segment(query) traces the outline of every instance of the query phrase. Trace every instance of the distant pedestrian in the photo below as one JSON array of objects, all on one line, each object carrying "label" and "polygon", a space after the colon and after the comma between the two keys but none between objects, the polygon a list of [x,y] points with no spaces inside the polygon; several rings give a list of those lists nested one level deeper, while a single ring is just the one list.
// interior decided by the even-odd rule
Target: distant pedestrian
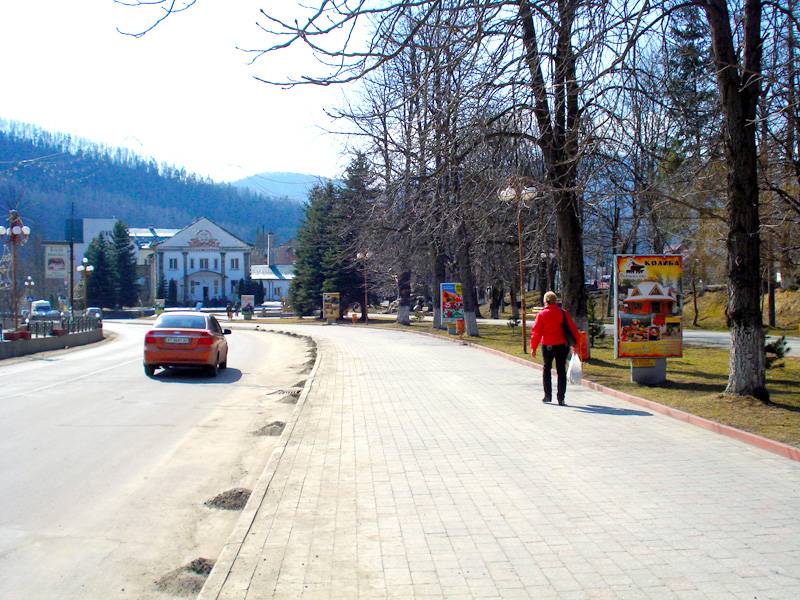
[{"label": "distant pedestrian", "polygon": [[[573,353],[577,350],[576,345],[579,338],[577,327],[568,312],[559,306],[555,292],[549,290],[544,296],[545,306],[536,318],[531,331],[530,345],[532,357],[535,357],[538,346],[542,343],[542,352],[544,363],[543,379],[544,395],[542,401],[546,403],[552,402],[552,392],[551,369],[555,360],[557,375],[557,400],[559,405],[564,405],[567,379],[566,374],[566,361],[571,345]],[[565,325],[572,337],[569,343],[566,334]]]},{"label": "distant pedestrian", "polygon": [[226,306],[226,310],[227,318],[228,320],[232,320],[233,314],[233,309],[232,305],[229,301]]},{"label": "distant pedestrian", "polygon": [[241,304],[237,301],[234,306],[234,316],[238,318],[238,316],[240,309]]}]

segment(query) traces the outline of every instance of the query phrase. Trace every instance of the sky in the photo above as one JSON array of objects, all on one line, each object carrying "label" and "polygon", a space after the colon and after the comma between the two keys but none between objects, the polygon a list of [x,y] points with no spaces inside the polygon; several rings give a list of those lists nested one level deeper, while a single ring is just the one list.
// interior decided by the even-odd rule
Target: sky
[{"label": "sky", "polygon": [[258,9],[278,4],[286,11],[292,0],[200,0],[188,10],[170,17],[140,39],[123,35],[116,30],[139,32],[156,19],[158,7],[123,7],[110,0],[0,0],[0,119],[30,123],[47,130],[67,133],[111,146],[121,146],[218,181],[231,181],[267,171],[287,171],[337,177],[346,165],[344,138],[327,132],[341,127],[326,117],[323,109],[342,105],[347,90],[337,87],[300,86],[286,90],[256,81],[253,76],[276,79],[300,75],[316,68],[308,53],[292,51],[250,63],[252,56],[236,48],[264,48],[270,40],[257,28]]}]

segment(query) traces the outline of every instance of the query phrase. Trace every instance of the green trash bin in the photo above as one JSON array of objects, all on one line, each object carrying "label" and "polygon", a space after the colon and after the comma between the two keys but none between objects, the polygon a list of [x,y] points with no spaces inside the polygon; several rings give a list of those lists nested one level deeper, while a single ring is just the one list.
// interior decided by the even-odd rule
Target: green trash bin
[{"label": "green trash bin", "polygon": [[252,312],[242,312],[244,320],[252,320],[253,314]]}]

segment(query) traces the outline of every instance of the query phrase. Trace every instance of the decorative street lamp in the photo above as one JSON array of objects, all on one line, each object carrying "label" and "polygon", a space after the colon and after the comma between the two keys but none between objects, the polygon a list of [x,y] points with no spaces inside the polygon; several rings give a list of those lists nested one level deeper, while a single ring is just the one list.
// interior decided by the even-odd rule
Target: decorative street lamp
[{"label": "decorative street lamp", "polygon": [[525,186],[525,182],[531,182],[531,180],[521,177],[517,177],[512,180],[510,185],[499,191],[498,196],[502,202],[516,202],[516,210],[518,237],[519,267],[519,286],[521,301],[522,325],[522,345],[523,353],[527,354],[526,323],[525,287],[524,268],[524,255],[521,212],[524,202],[534,199],[537,194],[537,189],[532,186]]},{"label": "decorative street lamp", "polygon": [[24,243],[28,238],[31,232],[30,227],[24,225],[18,211],[11,209],[7,217],[8,227],[0,225],[0,238],[6,238],[11,247],[12,253],[12,303],[14,330],[16,331],[19,325],[16,265],[16,260],[17,246]]},{"label": "decorative street lamp", "polygon": [[363,271],[364,281],[363,285],[364,289],[364,302],[363,309],[365,320],[365,322],[368,322],[368,298],[367,275],[367,261],[372,255],[372,253],[368,251],[362,252],[357,252],[357,259],[363,261]]},{"label": "decorative street lamp", "polygon": [[76,267],[76,270],[81,273],[82,276],[85,271],[86,275],[84,285],[84,311],[88,306],[88,292],[89,276],[94,270],[94,266],[89,264],[88,263],[88,259],[84,257],[82,260],[82,264]]}]

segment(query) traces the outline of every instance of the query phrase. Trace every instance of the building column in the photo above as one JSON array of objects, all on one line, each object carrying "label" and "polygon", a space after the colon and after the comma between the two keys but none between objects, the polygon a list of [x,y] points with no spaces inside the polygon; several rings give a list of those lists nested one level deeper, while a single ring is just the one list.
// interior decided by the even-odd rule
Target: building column
[{"label": "building column", "polygon": [[187,250],[182,252],[183,262],[183,303],[188,304],[189,300],[188,296],[189,292],[188,277],[188,254]]},{"label": "building column", "polygon": [[221,274],[222,296],[228,298],[229,291],[226,285],[226,252],[222,251],[220,252],[221,260]]}]

